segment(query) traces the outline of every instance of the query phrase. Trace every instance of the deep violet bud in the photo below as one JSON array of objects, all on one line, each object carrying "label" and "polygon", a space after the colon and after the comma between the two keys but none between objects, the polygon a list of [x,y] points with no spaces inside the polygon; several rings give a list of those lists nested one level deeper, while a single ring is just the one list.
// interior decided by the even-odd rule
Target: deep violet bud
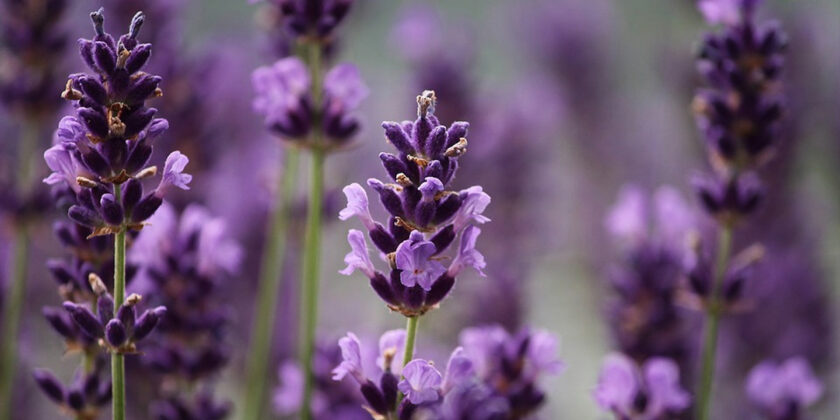
[{"label": "deep violet bud", "polygon": [[697,193],[704,208],[709,214],[722,221],[735,221],[755,211],[764,194],[760,181],[754,174],[745,174],[728,180],[713,176],[696,176],[693,181]]},{"label": "deep violet bud", "polygon": [[43,315],[56,332],[68,339],[75,338],[76,330],[72,321],[72,320],[67,317],[65,312],[63,312],[56,308],[50,307],[45,307],[41,309]]},{"label": "deep violet bud", "polygon": [[613,412],[618,418],[635,419],[651,419],[664,418],[678,414],[688,407],[690,400],[689,394],[679,386],[679,371],[675,363],[668,359],[660,358],[652,358],[645,363],[641,370],[632,360],[620,353],[612,353],[605,359],[598,382],[598,386],[593,393],[595,400],[601,408]]},{"label": "deep violet bud", "polygon": [[111,225],[120,225],[124,220],[124,214],[122,206],[116,202],[114,195],[110,194],[103,194],[100,200],[101,212],[104,221]]},{"label": "deep violet bud", "polygon": [[63,306],[78,326],[91,338],[100,338],[103,336],[104,330],[103,326],[93,313],[87,308],[81,305],[76,304],[72,302],[64,302]]},{"label": "deep violet bud", "polygon": [[109,344],[113,347],[117,348],[123,345],[126,341],[128,339],[126,329],[120,320],[116,319],[111,319],[107,324],[105,328],[105,337]]},{"label": "deep violet bud", "polygon": [[780,420],[801,418],[806,408],[817,402],[823,393],[823,385],[815,376],[809,364],[804,358],[795,357],[778,364],[771,361],[762,362],[751,370],[746,380],[746,392],[751,402],[755,408],[769,419]]},{"label": "deep violet bud", "polygon": [[404,367],[402,372],[404,379],[398,383],[398,388],[412,404],[418,405],[424,403],[437,401],[440,396],[439,392],[443,381],[441,373],[425,360],[415,359],[410,362]]},{"label": "deep violet bud", "polygon": [[55,402],[59,404],[63,403],[65,398],[65,391],[63,386],[59,380],[48,371],[44,369],[35,369],[33,372],[33,376],[37,384],[46,395]]},{"label": "deep violet bud", "polygon": [[137,341],[141,340],[150,334],[158,324],[163,316],[166,314],[166,308],[161,306],[156,308],[147,310],[136,320],[134,330],[132,337],[133,340]]},{"label": "deep violet bud", "polygon": [[163,202],[162,198],[154,193],[149,193],[144,198],[139,201],[133,210],[131,216],[131,221],[134,223],[140,223],[150,218],[161,206]]},{"label": "deep violet bud", "polygon": [[[334,30],[345,18],[355,0],[337,0],[312,2],[305,0],[266,0],[267,2],[276,6],[287,33],[296,38],[315,35],[323,39],[324,43],[330,43]],[[252,4],[258,0],[251,0]]]}]

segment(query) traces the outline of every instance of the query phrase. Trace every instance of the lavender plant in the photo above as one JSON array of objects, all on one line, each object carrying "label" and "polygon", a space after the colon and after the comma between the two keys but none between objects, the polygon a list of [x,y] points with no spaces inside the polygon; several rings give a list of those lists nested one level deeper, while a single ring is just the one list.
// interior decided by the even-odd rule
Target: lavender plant
[{"label": "lavender plant", "polygon": [[752,172],[767,160],[778,142],[779,127],[784,104],[780,92],[780,79],[786,42],[783,34],[776,24],[756,24],[754,14],[758,0],[702,1],[699,5],[710,24],[722,23],[725,28],[722,33],[708,35],[701,46],[698,65],[708,85],[698,92],[693,103],[699,127],[705,138],[714,171],[713,175],[696,179],[695,184],[705,210],[716,219],[719,227],[715,262],[707,265],[706,276],[693,276],[692,286],[701,297],[706,315],[705,335],[696,407],[697,419],[706,420],[709,414],[720,317],[732,307],[731,303],[738,298],[743,287],[743,277],[736,274],[740,269],[738,261],[730,261],[733,231],[736,225],[755,210],[762,196],[760,182]]},{"label": "lavender plant", "polygon": [[[490,221],[482,214],[491,199],[478,185],[456,192],[449,189],[458,168],[458,158],[467,152],[467,122],[455,122],[448,128],[440,123],[433,113],[436,101],[434,91],[426,91],[417,96],[418,116],[414,122],[383,122],[385,136],[398,151],[398,155],[383,152],[379,157],[392,182],[387,184],[375,179],[368,180],[368,185],[379,194],[382,205],[390,215],[386,227],[371,217],[366,191],[358,184],[351,184],[344,189],[349,204],[340,212],[339,219],[359,218],[390,269],[387,276],[376,268],[370,258],[366,240],[362,232],[354,229],[349,230],[348,239],[352,250],[344,257],[348,267],[340,273],[350,275],[357,269],[367,276],[373,289],[392,311],[399,312],[407,318],[407,337],[403,360],[405,364],[412,360],[419,318],[440,303],[452,290],[457,276],[467,267],[473,267],[480,273],[486,264],[483,257],[475,248],[480,229],[474,225]],[[459,236],[458,250],[447,268],[441,262],[449,248]]]},{"label": "lavender plant", "polygon": [[[318,311],[317,301],[322,203],[324,188],[324,161],[328,153],[344,145],[358,131],[359,123],[351,114],[367,94],[367,89],[361,81],[358,70],[353,65],[341,64],[324,74],[322,61],[333,45],[335,29],[345,16],[353,2],[349,0],[315,1],[277,0],[271,2],[281,17],[278,21],[282,27],[277,30],[283,39],[299,49],[305,61],[297,57],[282,58],[272,66],[256,69],[252,79],[257,94],[253,108],[264,117],[266,126],[274,134],[311,153],[311,177],[302,267],[299,356],[305,370],[302,415],[308,419],[314,377],[312,367]],[[256,418],[263,405],[272,326],[280,274],[279,255],[283,254],[283,239],[288,217],[288,202],[296,180],[297,152],[288,152],[282,180],[283,202],[276,202],[261,267],[260,290],[261,299],[255,311],[252,351],[249,357],[246,418]]]},{"label": "lavender plant", "polygon": [[195,205],[188,206],[179,217],[171,206],[164,204],[150,220],[151,225],[142,231],[127,258],[142,268],[131,288],[148,292],[152,301],[167,308],[167,316],[162,319],[153,341],[142,362],[159,375],[151,381],[158,391],[157,400],[151,404],[151,414],[158,419],[223,419],[231,410],[230,402],[216,399],[212,393],[213,379],[219,376],[229,360],[231,349],[224,335],[232,312],[229,307],[220,303],[219,294],[222,280],[237,272],[242,255],[240,247],[226,236],[225,223],[220,219],[212,217],[205,208]]},{"label": "lavender plant", "polygon": [[96,35],[91,39],[81,39],[79,43],[81,57],[94,74],[77,73],[70,76],[62,96],[75,104],[75,115],[63,118],[56,136],[59,143],[45,152],[45,160],[53,173],[44,181],[49,184],[64,184],[74,191],[75,201],[66,212],[72,221],[91,230],[90,238],[114,234],[114,270],[113,299],[101,282],[92,281],[97,300],[96,315],[87,307],[69,301],[64,306],[79,329],[91,339],[98,340],[111,354],[113,418],[119,420],[125,419],[125,384],[124,355],[136,353],[136,342],[147,336],[165,313],[165,308],[160,307],[145,312],[137,319],[134,307],[141,299],[139,295],[126,296],[126,238],[129,231],[139,231],[161,205],[164,197],[173,188],[187,189],[192,177],[183,172],[189,159],[176,150],[167,157],[160,183],[153,191],[144,194],[143,180],[157,174],[156,166],[147,166],[152,152],[151,142],[167,128],[168,121],[155,117],[157,110],[146,106],[146,100],[163,95],[160,86],[161,78],[141,71],[151,56],[151,45],[138,43],[137,37],[145,17],[139,11],[132,21],[128,32],[116,40],[104,30],[104,9],[90,13]]},{"label": "lavender plant", "polygon": [[11,127],[18,130],[15,141],[7,143],[9,149],[0,152],[7,152],[15,158],[1,156],[0,185],[0,214],[14,226],[13,257],[8,266],[7,291],[4,295],[0,344],[0,419],[10,419],[13,408],[12,400],[14,376],[16,372],[20,315],[25,302],[27,270],[30,240],[30,225],[50,207],[44,190],[34,184],[32,162],[36,151],[46,145],[47,136],[44,127],[51,125],[61,101],[52,94],[59,84],[60,62],[66,43],[61,25],[67,5],[66,0],[39,1],[35,0],[5,0],[0,3],[0,104],[17,124]]}]

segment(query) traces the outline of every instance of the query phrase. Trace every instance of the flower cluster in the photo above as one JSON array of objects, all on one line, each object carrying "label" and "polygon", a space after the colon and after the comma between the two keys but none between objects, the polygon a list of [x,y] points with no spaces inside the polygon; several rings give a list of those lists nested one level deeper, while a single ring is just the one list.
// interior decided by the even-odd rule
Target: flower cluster
[{"label": "flower cluster", "polygon": [[684,263],[688,255],[686,241],[688,234],[695,228],[696,218],[689,206],[673,188],[661,187],[649,198],[639,187],[627,186],[620,192],[618,201],[606,219],[606,227],[620,245],[621,263],[615,265],[609,274],[609,284],[616,292],[608,303],[607,314],[614,341],[621,352],[640,362],[656,357],[666,357],[673,360],[686,372],[692,356],[694,338],[690,314],[680,308],[678,301],[684,276]]},{"label": "flower cluster", "polygon": [[823,392],[823,386],[815,377],[807,361],[803,358],[793,357],[779,364],[769,361],[762,362],[751,370],[747,379],[746,390],[748,397],[758,411],[771,420],[790,420],[803,418],[804,409],[815,403],[821,396]]},{"label": "flower cluster", "polygon": [[160,183],[154,191],[145,194],[141,180],[157,173],[156,167],[147,165],[152,153],[151,142],[169,127],[166,120],[154,118],[157,110],[144,105],[148,99],[162,95],[159,85],[162,78],[141,71],[151,55],[151,44],[139,44],[136,38],[144,19],[142,12],[136,15],[127,34],[123,35],[117,42],[103,30],[104,16],[101,10],[90,14],[97,35],[92,39],[79,41],[81,56],[95,74],[72,74],[62,95],[76,104],[76,115],[62,118],[56,137],[58,143],[44,153],[45,160],[53,173],[44,181],[51,185],[66,183],[76,194],[78,201],[68,209],[68,216],[75,222],[94,229],[92,236],[105,235],[129,229],[138,230],[162,203],[163,196],[173,187],[187,189],[192,176],[182,173],[189,159],[176,150],[167,157]]},{"label": "flower cluster", "polygon": [[[265,0],[277,7],[279,18],[290,37],[299,38],[311,37],[329,42],[334,30],[345,18],[355,0]],[[259,0],[251,0],[252,4]]]},{"label": "flower cluster", "polygon": [[77,419],[84,420],[94,420],[98,418],[101,409],[109,404],[111,400],[111,380],[101,381],[98,367],[93,373],[85,374],[77,373],[71,385],[66,387],[54,376],[48,371],[41,369],[36,369],[33,373],[34,379],[39,386],[50,399],[70,412],[75,414]]},{"label": "flower cluster", "polygon": [[[376,416],[387,417],[396,411],[398,418],[488,418],[507,418],[527,416],[535,411],[544,401],[544,392],[539,389],[538,380],[543,374],[556,374],[562,371],[563,363],[556,358],[557,344],[555,337],[543,331],[523,332],[512,336],[499,326],[464,329],[460,337],[461,346],[453,351],[443,372],[437,369],[432,361],[416,358],[403,365],[393,360],[404,348],[406,335],[404,330],[387,331],[380,339],[376,368],[372,372],[365,367],[361,342],[352,332],[339,341],[343,360],[333,371],[333,379],[338,380],[350,376],[356,381],[367,404],[366,409]],[[398,391],[406,397],[397,405]],[[375,374],[372,380],[370,372]]]},{"label": "flower cluster", "polygon": [[[480,271],[485,267],[484,257],[474,248],[480,229],[474,225],[490,221],[482,214],[491,199],[478,185],[457,192],[449,189],[458,167],[458,158],[466,152],[468,122],[455,122],[449,128],[442,126],[433,114],[436,99],[433,91],[427,91],[417,97],[418,117],[415,122],[383,122],[386,137],[396,148],[399,154],[381,153],[380,158],[393,183],[384,183],[376,179],[369,179],[367,184],[379,194],[382,205],[391,214],[386,226],[373,220],[369,210],[367,194],[361,186],[355,183],[343,188],[349,204],[340,213],[340,219],[345,220],[355,216],[361,220],[390,270],[387,276],[376,269],[370,258],[365,238],[361,231],[351,229],[347,235],[352,251],[345,256],[348,267],[340,273],[348,275],[357,269],[369,277],[372,287],[391,309],[409,317],[422,315],[443,300],[453,288],[456,277],[468,266]],[[442,263],[446,251],[460,234],[459,249],[447,268]]]},{"label": "flower cluster", "polygon": [[726,26],[722,33],[708,35],[700,48],[698,67],[708,85],[698,92],[693,104],[697,118],[697,123],[705,138],[716,174],[709,177],[697,178],[696,185],[702,202],[707,211],[723,223],[733,224],[741,217],[754,211],[762,196],[762,189],[757,178],[752,172],[768,159],[778,144],[784,105],[781,95],[780,82],[786,44],[786,37],[776,24],[756,24],[753,18],[756,0],[701,2],[701,9],[711,23],[722,23]]},{"label": "flower cluster", "polygon": [[[351,114],[368,94],[368,89],[362,80],[359,71],[354,65],[347,63],[337,65],[325,75],[320,107],[316,110],[312,95],[312,84],[308,68],[302,60],[296,57],[289,57],[280,60],[271,66],[260,67],[254,71],[252,78],[254,88],[257,95],[253,103],[254,110],[263,116],[267,127],[276,134],[297,144],[309,147],[324,147],[331,149],[344,145],[359,130],[359,120]],[[327,145],[319,145],[311,142],[308,137],[316,124],[329,141]]]},{"label": "flower cluster", "polygon": [[618,352],[606,357],[600,374],[597,387],[593,392],[593,396],[600,407],[613,413],[619,420],[664,420],[669,419],[685,410],[690,405],[690,395],[680,387],[679,367],[671,360],[666,358],[651,358],[640,367],[628,357]]},{"label": "flower cluster", "polygon": [[59,27],[68,5],[67,0],[52,0],[47,3],[37,0],[3,0],[0,4],[0,12],[3,16],[3,24],[0,33],[1,44],[0,53],[0,102],[12,109],[16,109],[28,117],[51,115],[61,105],[54,94],[55,85],[59,80],[56,74],[61,56],[60,52],[65,49],[67,38]]},{"label": "flower cluster", "polygon": [[[131,289],[145,291],[156,304],[165,305],[168,315],[163,319],[153,340],[154,344],[141,362],[163,376],[160,389],[167,390],[174,388],[166,384],[185,383],[202,386],[210,386],[209,378],[217,376],[228,362],[230,349],[224,337],[230,316],[229,308],[218,301],[222,280],[237,272],[242,255],[240,247],[227,236],[225,222],[212,216],[205,208],[195,205],[188,206],[179,217],[171,206],[164,204],[150,220],[150,226],[144,229],[133,245],[127,258],[142,268]],[[209,403],[214,402],[212,393],[205,389],[193,402],[186,389],[162,396],[157,405],[177,406],[198,413]],[[230,403],[213,403],[212,406],[221,409]],[[198,416],[193,418],[211,418]]]},{"label": "flower cluster", "polygon": [[137,353],[137,343],[147,337],[155,328],[166,313],[166,308],[161,306],[152,309],[148,309],[138,316],[135,306],[143,299],[139,294],[133,294],[127,297],[122,305],[115,310],[113,297],[108,293],[103,282],[95,275],[91,275],[90,280],[92,289],[97,293],[96,306],[96,314],[87,307],[70,301],[64,302],[63,306],[74,322],[87,338],[96,340],[110,351],[123,354],[130,354]]}]

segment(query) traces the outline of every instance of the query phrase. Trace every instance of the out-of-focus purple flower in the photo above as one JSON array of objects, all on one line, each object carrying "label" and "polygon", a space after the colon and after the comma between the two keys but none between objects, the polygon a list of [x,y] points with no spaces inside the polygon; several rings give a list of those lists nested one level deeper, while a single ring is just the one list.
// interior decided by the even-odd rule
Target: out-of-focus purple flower
[{"label": "out-of-focus purple flower", "polygon": [[50,400],[75,414],[80,418],[86,418],[83,416],[101,412],[111,402],[111,380],[100,380],[101,370],[97,367],[92,372],[84,374],[77,372],[70,386],[65,386],[49,371],[42,369],[33,370],[33,378],[38,386]]},{"label": "out-of-focus purple flower", "polygon": [[348,242],[351,246],[352,251],[345,255],[344,262],[348,265],[345,269],[340,271],[341,274],[350,275],[357,269],[361,271],[366,275],[370,277],[375,276],[375,268],[370,260],[368,248],[363,234],[357,230],[351,229],[348,233]]},{"label": "out-of-focus purple flower", "polygon": [[465,352],[462,347],[457,347],[452,353],[447,363],[445,374],[441,388],[442,393],[446,394],[452,389],[465,383],[475,376],[475,370],[472,361],[467,357]]},{"label": "out-of-focus purple flower", "polygon": [[306,138],[315,123],[320,122],[322,130],[332,143],[331,147],[340,146],[348,140],[358,131],[359,121],[352,114],[368,93],[368,89],[362,80],[359,71],[354,65],[345,63],[335,67],[326,74],[323,89],[323,102],[320,109],[313,109],[313,103],[309,71],[303,61],[295,56],[281,59],[270,67],[264,66],[255,70],[252,76],[252,84],[257,95],[253,102],[254,110],[264,117],[266,126],[275,133],[286,139],[307,145]]},{"label": "out-of-focus purple flower", "polygon": [[[354,1],[350,0],[317,0],[313,1],[301,0],[264,0],[277,6],[287,30],[296,37],[316,36],[328,39],[332,33],[345,17]],[[248,0],[253,4],[260,0]]]},{"label": "out-of-focus purple flower", "polygon": [[704,16],[708,23],[713,24],[735,25],[746,18],[750,17],[757,5],[762,0],[699,0],[697,5]]},{"label": "out-of-focus purple flower", "polygon": [[[404,350],[406,338],[406,331],[402,328],[385,332],[380,338],[379,343],[379,356],[377,357],[376,364],[385,371],[389,370],[396,375],[402,371],[402,360],[397,358],[402,354]],[[397,366],[394,366],[394,359],[396,359]]]},{"label": "out-of-focus purple flower", "polygon": [[[398,154],[381,153],[380,158],[386,171],[393,182],[386,184],[376,179],[369,179],[367,184],[379,194],[381,203],[390,214],[387,226],[374,221],[369,214],[367,195],[359,185],[353,184],[344,189],[349,203],[339,216],[343,220],[357,215],[368,230],[371,241],[387,258],[391,270],[388,276],[374,269],[373,273],[367,273],[374,290],[390,307],[406,316],[419,316],[433,308],[448,295],[455,283],[455,277],[466,265],[480,269],[484,268],[483,256],[475,250],[476,231],[467,228],[490,220],[482,214],[491,199],[478,185],[458,192],[448,189],[458,167],[458,158],[466,152],[468,123],[457,122],[448,127],[441,125],[433,113],[436,102],[435,92],[427,91],[417,97],[418,117],[415,122],[383,122],[386,137],[397,150]],[[447,268],[441,263],[445,253],[460,234],[462,250]],[[358,236],[354,234],[348,237],[354,250],[348,257],[356,261]],[[358,258],[363,261],[364,271],[370,271],[367,258]],[[343,273],[352,272],[349,266]]]},{"label": "out-of-focus purple flower", "polygon": [[766,361],[759,364],[750,371],[746,383],[746,392],[753,405],[764,415],[769,419],[777,420],[802,418],[804,411],[821,397],[823,393],[823,385],[815,376],[806,359],[799,357],[793,357],[781,363]]},{"label": "out-of-focus purple flower", "polygon": [[664,420],[681,412],[689,406],[690,400],[689,394],[679,386],[679,369],[673,361],[663,358],[653,358],[644,363],[641,369],[629,358],[618,352],[606,356],[599,378],[597,387],[592,394],[601,408],[612,412],[619,418],[637,420]]},{"label": "out-of-focus purple flower", "polygon": [[165,162],[163,175],[160,183],[155,192],[156,196],[163,197],[168,189],[175,187],[185,190],[189,189],[189,184],[192,179],[192,175],[184,173],[186,166],[190,160],[183,154],[178,151],[174,151],[168,156]]},{"label": "out-of-focus purple flower", "polygon": [[362,366],[360,343],[358,338],[354,333],[349,333],[338,341],[340,346],[343,360],[340,365],[333,370],[333,380],[341,380],[348,374],[354,377],[360,384],[365,382],[365,377]]},{"label": "out-of-focus purple flower", "polygon": [[439,392],[443,381],[440,372],[425,360],[416,359],[408,363],[403,369],[403,380],[399,382],[398,388],[412,404],[419,405],[428,402],[435,402],[440,396]]}]

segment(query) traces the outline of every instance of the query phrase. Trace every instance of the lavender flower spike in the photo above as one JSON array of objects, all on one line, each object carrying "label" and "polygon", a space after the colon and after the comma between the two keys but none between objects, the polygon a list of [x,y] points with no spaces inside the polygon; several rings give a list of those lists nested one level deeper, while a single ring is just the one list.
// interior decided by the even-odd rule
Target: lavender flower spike
[{"label": "lavender flower spike", "polygon": [[[433,115],[436,99],[434,92],[426,91],[417,97],[418,117],[414,122],[384,122],[382,126],[386,137],[397,150],[397,154],[381,153],[379,157],[391,182],[385,183],[376,179],[367,180],[368,185],[379,194],[380,202],[390,215],[386,223],[378,223],[369,215],[367,194],[359,184],[351,184],[344,189],[348,204],[338,217],[344,221],[356,215],[363,223],[372,242],[386,258],[390,269],[388,274],[376,270],[363,251],[357,232],[348,236],[353,250],[347,257],[348,267],[342,274],[352,274],[352,267],[364,269],[372,287],[390,308],[410,318],[422,315],[442,301],[453,288],[456,276],[468,265],[480,271],[485,267],[484,257],[475,249],[476,239],[480,230],[471,226],[489,221],[483,214],[491,199],[478,185],[459,191],[452,190],[450,185],[458,168],[458,158],[467,152],[467,123],[457,122],[447,128]],[[460,235],[460,247],[448,267],[444,266],[448,250]]]}]

